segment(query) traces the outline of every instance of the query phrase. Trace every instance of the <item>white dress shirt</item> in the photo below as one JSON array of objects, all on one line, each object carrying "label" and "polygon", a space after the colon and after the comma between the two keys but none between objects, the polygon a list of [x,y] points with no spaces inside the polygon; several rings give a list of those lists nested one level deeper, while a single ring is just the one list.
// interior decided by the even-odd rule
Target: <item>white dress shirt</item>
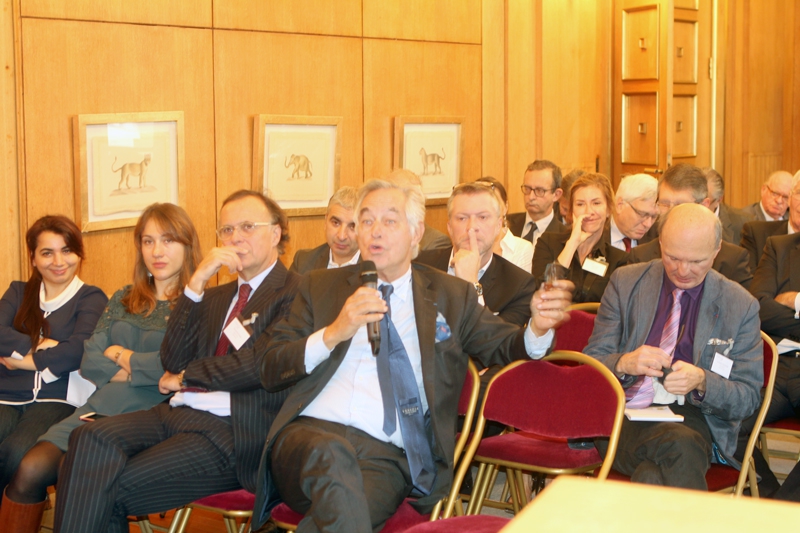
[{"label": "white dress shirt", "polygon": [[[627,237],[619,229],[613,217],[612,217],[611,221],[610,232],[610,237],[612,246],[623,251],[626,251],[625,245],[623,239]],[[631,239],[631,249],[637,246],[638,242],[636,239]]]},{"label": "white dress shirt", "polygon": [[[533,235],[532,244],[534,251],[539,238],[551,223],[554,217],[555,212],[553,208],[550,213],[550,214],[535,222],[537,228]],[[527,234],[534,222],[526,212],[526,218],[522,233],[521,233],[520,237],[524,238]]]},{"label": "white dress shirt", "polygon": [[332,252],[329,249],[329,259],[327,269],[332,269],[344,267],[352,265],[357,264],[360,258],[360,250],[356,250],[356,252],[350,260],[341,265],[337,264],[334,259]]},{"label": "white dress shirt", "polygon": [[511,231],[505,230],[505,236],[500,240],[500,245],[502,252],[502,257],[530,274],[532,270],[532,262],[534,249],[532,243],[519,237],[513,235]]},{"label": "white dress shirt", "polygon": [[[357,330],[341,363],[330,380],[315,399],[303,410],[302,415],[350,426],[361,430],[380,441],[390,443],[404,449],[399,421],[393,434],[388,436],[383,432],[383,404],[377,372],[376,358],[372,353],[364,325]],[[406,273],[392,283],[394,290],[390,297],[391,319],[405,347],[417,381],[423,412],[428,411],[421,366],[421,354],[414,310],[411,268]],[[308,374],[330,356],[330,351],[325,345],[323,339],[325,328],[308,336],[305,353],[305,369]],[[524,337],[527,354],[533,358],[542,358],[551,344],[554,334],[552,330],[538,338],[527,326]],[[385,283],[379,281],[379,287]]]},{"label": "white dress shirt", "polygon": [[[182,392],[178,391],[170,400],[171,407],[186,406],[199,410],[206,411],[218,416],[230,416],[230,392],[226,391],[192,392]],[[276,261],[266,269],[248,281],[238,278],[237,291],[229,306],[223,324],[227,323],[228,318],[238,299],[238,289],[244,284],[248,284],[252,287],[248,300],[252,298],[260,285],[272,270],[277,262]],[[185,296],[197,303],[202,301],[204,293],[199,294],[190,289],[188,285],[184,289]]]}]

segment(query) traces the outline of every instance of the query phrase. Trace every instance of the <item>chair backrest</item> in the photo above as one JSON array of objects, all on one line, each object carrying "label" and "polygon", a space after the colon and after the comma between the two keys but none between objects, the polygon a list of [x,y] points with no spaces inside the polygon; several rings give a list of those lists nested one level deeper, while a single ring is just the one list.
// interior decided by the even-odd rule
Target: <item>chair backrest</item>
[{"label": "chair backrest", "polygon": [[[586,347],[593,330],[596,313],[589,312],[584,310],[569,310],[570,319],[559,326],[556,330],[555,350],[564,350],[582,352]],[[590,304],[595,305],[599,307],[599,304]]]},{"label": "chair backrest", "polygon": [[770,405],[773,392],[778,360],[778,354],[776,345],[768,335],[760,331],[763,345],[764,387],[762,404],[760,408],[743,456],[742,466],[734,493],[738,498],[742,493],[749,478],[751,491],[756,484],[757,478],[752,454],[757,442]]},{"label": "chair backrest", "polygon": [[458,415],[464,417],[463,424],[463,429],[456,442],[454,460],[456,465],[469,437],[476,411],[479,394],[480,384],[480,379],[476,367],[470,359],[458,404]]},{"label": "chair backrest", "polygon": [[[624,411],[624,395],[616,377],[595,359],[576,352],[558,351],[544,360],[519,362],[508,366],[494,377],[487,389],[480,416],[489,420],[546,437],[563,438],[586,438],[611,435],[620,406],[620,394],[622,398],[622,411]],[[578,361],[579,366],[555,365],[554,360]]]}]

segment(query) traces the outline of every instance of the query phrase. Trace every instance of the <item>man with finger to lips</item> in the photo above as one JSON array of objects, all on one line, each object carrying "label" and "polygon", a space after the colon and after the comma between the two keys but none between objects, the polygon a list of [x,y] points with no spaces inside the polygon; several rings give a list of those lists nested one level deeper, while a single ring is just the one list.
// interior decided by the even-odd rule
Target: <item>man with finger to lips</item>
[{"label": "man with finger to lips", "polygon": [[[363,261],[375,263],[379,290],[361,286],[358,266],[310,272],[302,281],[290,315],[277,326],[260,375],[266,390],[277,390],[295,384],[271,430],[262,460],[253,522],[256,529],[268,518],[272,508],[281,500],[305,516],[296,531],[364,532],[378,531],[408,495],[416,496],[415,509],[427,513],[448,490],[452,482],[457,402],[466,373],[468,353],[486,365],[545,355],[551,345],[554,327],[565,318],[573,287],[569,281],[558,281],[553,290],[536,292],[530,302],[532,318],[523,328],[504,321],[480,304],[473,284],[429,267],[412,263],[424,230],[425,200],[417,186],[375,179],[362,186],[356,210],[357,236]],[[368,339],[366,324],[380,321],[381,348],[375,357]],[[400,401],[398,391],[409,391],[410,402]]]},{"label": "man with finger to lips", "polygon": [[[654,405],[666,405],[685,418],[683,422],[647,422],[624,420],[613,468],[637,482],[706,490],[705,475],[712,461],[742,468],[733,457],[741,424],[759,405],[763,374],[758,302],[740,286],[711,269],[720,247],[722,226],[716,216],[702,205],[684,204],[672,208],[663,218],[659,235],[662,259],[621,268],[614,273],[604,294],[586,353],[597,358],[618,376],[625,390],[629,408],[644,408]],[[597,440],[598,449],[605,454],[606,442]]]}]

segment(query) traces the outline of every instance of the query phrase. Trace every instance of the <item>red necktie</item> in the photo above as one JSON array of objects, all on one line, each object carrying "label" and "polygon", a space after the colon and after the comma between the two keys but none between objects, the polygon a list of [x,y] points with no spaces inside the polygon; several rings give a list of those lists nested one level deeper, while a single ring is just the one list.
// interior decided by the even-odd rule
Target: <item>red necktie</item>
[{"label": "red necktie", "polygon": [[247,283],[240,285],[239,289],[238,298],[223,328],[223,332],[220,337],[215,352],[215,356],[225,356],[231,344],[224,332],[224,330],[236,317],[240,315],[247,303],[252,287]]},{"label": "red necktie", "polygon": [[630,238],[626,237],[625,236],[622,240],[622,241],[625,247],[625,250],[628,254],[631,250],[631,245],[632,243]]}]

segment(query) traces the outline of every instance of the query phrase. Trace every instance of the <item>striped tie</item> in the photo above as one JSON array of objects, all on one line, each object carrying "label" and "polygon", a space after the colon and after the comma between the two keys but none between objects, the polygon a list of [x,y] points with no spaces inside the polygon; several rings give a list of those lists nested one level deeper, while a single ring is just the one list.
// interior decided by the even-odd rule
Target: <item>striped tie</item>
[{"label": "striped tie", "polygon": [[[660,344],[660,348],[668,354],[673,355],[678,339],[678,335],[680,327],[681,303],[681,297],[685,290],[679,289],[675,289],[672,294],[673,300],[671,310],[663,329]],[[637,409],[648,407],[652,402],[655,393],[652,382],[652,378],[648,376],[641,376],[634,385],[626,390],[627,407]]]}]

